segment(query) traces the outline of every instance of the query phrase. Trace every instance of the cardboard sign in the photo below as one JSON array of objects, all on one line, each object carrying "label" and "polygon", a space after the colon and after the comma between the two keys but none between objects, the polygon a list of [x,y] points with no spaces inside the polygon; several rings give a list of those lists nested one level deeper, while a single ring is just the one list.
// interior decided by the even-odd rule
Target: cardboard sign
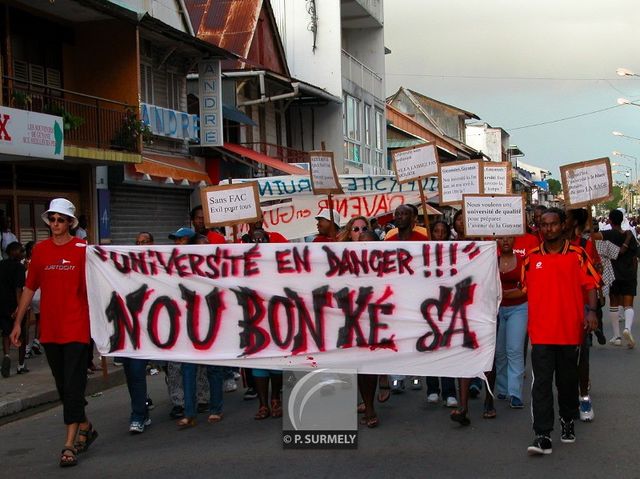
[{"label": "cardboard sign", "polygon": [[101,354],[127,357],[268,369],[299,367],[357,369],[359,373],[459,377],[481,377],[493,365],[500,286],[495,242],[480,241],[401,242],[281,243],[173,246],[87,246],[86,276],[92,335]]},{"label": "cardboard sign", "polygon": [[575,208],[608,201],[612,198],[612,188],[613,184],[612,179],[611,167],[609,158],[605,157],[589,161],[560,166],[560,170],[564,196],[565,200],[565,206]]},{"label": "cardboard sign", "polygon": [[511,193],[512,179],[511,164],[508,162],[493,163],[495,162],[483,162],[483,190],[484,194],[495,195],[505,195]]},{"label": "cardboard sign", "polygon": [[440,205],[462,204],[463,195],[468,194],[480,194],[483,190],[483,181],[482,166],[479,161],[459,161],[440,164],[439,171]]},{"label": "cardboard sign", "polygon": [[257,183],[253,182],[248,183],[212,186],[201,190],[201,201],[203,206],[204,218],[206,227],[214,227],[231,225],[254,222],[259,220],[262,215],[260,208]]},{"label": "cardboard sign", "polygon": [[426,144],[415,147],[410,147],[396,150],[392,152],[393,166],[398,182],[402,184],[407,182],[422,179],[431,176],[436,176],[438,173],[439,160],[436,146],[433,144]]},{"label": "cardboard sign", "polygon": [[488,237],[519,236],[525,234],[526,230],[525,205],[524,195],[464,195],[463,202],[464,231],[467,237]]},{"label": "cardboard sign", "polygon": [[342,194],[343,192],[335,166],[333,152],[323,151],[312,151],[310,154],[310,173],[312,188],[315,195],[324,194]]}]

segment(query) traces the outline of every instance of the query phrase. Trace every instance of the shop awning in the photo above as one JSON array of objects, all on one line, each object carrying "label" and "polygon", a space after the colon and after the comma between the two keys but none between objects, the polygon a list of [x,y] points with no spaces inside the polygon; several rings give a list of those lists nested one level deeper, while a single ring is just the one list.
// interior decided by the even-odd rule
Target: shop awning
[{"label": "shop awning", "polygon": [[243,112],[233,107],[223,104],[222,108],[223,112],[223,118],[242,124],[252,126],[258,126],[255,122]]},{"label": "shop awning", "polygon": [[197,183],[203,181],[209,185],[211,182],[203,165],[190,158],[182,156],[172,156],[148,153],[144,151],[142,163],[133,165],[136,172],[142,174],[147,174],[151,176],[166,178],[171,178],[175,181],[179,181],[186,180],[190,182]]},{"label": "shop awning", "polygon": [[223,147],[226,151],[264,165],[275,170],[292,175],[303,175],[308,176],[309,172],[306,170],[284,162],[277,158],[274,158],[237,144],[229,143],[225,143]]}]

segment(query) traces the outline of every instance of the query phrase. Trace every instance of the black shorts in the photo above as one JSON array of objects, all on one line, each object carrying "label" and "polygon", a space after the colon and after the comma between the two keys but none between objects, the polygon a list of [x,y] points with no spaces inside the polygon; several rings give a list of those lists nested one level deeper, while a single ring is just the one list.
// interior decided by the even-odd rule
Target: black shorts
[{"label": "black shorts", "polygon": [[636,296],[637,284],[637,280],[631,280],[627,281],[623,280],[614,280],[610,288],[610,295]]},{"label": "black shorts", "polygon": [[10,334],[13,328],[14,321],[13,320],[10,316],[0,315],[0,329],[2,332],[2,336],[7,338]]}]

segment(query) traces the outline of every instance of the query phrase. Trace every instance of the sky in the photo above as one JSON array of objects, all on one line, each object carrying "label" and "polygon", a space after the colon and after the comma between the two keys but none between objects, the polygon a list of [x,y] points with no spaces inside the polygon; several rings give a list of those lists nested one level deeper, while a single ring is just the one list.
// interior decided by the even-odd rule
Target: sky
[{"label": "sky", "polygon": [[[613,150],[640,158],[640,141],[612,135],[613,130],[640,139],[640,77],[619,77],[615,69],[623,67],[640,74],[640,1],[633,0],[384,0],[385,45],[393,52],[386,56],[386,88],[388,96],[404,86],[436,99],[475,113],[491,126],[504,128],[511,136],[510,143],[517,146],[525,153],[524,162],[548,169],[559,180],[559,165],[605,157],[636,169],[634,160],[612,156]],[[574,119],[537,126],[528,126],[605,109],[609,110]],[[620,96],[638,102],[638,106],[616,104]],[[614,175],[614,180],[625,180],[623,175]]]}]

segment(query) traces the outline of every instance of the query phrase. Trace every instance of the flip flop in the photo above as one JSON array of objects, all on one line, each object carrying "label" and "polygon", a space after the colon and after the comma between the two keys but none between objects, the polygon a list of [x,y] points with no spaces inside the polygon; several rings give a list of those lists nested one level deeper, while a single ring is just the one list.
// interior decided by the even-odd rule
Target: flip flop
[{"label": "flip flop", "polygon": [[208,418],[208,422],[213,424],[214,423],[220,422],[223,418],[223,414],[221,413],[217,413],[219,414],[210,414]]},{"label": "flip flop", "polygon": [[357,412],[358,414],[362,414],[365,413],[366,409],[366,407],[364,403],[362,402],[357,405]]},{"label": "flip flop", "polygon": [[391,395],[390,387],[388,386],[379,386],[379,390],[377,398],[380,403],[384,403],[384,402],[388,401]]},{"label": "flip flop", "polygon": [[452,411],[450,415],[451,420],[458,423],[463,426],[467,426],[470,425],[470,421],[468,417],[467,416],[467,412],[461,409],[457,409],[453,411]]},{"label": "flip flop", "polygon": [[485,419],[492,419],[496,418],[497,414],[495,408],[491,407],[485,407],[482,417]]}]

